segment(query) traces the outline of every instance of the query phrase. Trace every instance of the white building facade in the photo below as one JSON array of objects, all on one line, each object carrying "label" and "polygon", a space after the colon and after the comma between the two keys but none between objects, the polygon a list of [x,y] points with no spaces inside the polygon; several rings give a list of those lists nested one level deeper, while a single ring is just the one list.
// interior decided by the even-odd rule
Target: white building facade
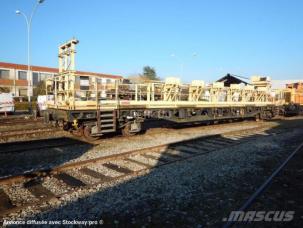
[{"label": "white building facade", "polygon": [[[22,64],[8,63],[4,62],[0,62],[0,92],[11,92],[16,97],[27,97],[28,82],[27,77],[27,65]],[[58,74],[58,69],[54,68],[39,66],[31,66],[31,80],[34,89],[39,83],[39,82],[44,81],[48,78],[54,77],[54,75]],[[91,76],[96,76],[98,79],[98,84],[107,85],[105,84],[113,83],[117,80],[122,80],[123,78],[122,76],[106,74],[90,72],[77,71],[77,74],[82,75],[75,80],[87,79]]]}]

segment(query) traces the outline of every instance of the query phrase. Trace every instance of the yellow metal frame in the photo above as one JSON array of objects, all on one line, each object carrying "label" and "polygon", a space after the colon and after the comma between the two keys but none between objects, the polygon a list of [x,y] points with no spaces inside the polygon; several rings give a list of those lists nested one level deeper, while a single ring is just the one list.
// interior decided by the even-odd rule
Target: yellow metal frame
[{"label": "yellow metal frame", "polygon": [[164,82],[155,82],[139,84],[122,84],[116,80],[114,84],[109,85],[105,88],[99,88],[97,78],[93,76],[88,90],[77,90],[75,87],[75,77],[77,76],[75,68],[75,62],[76,46],[79,40],[73,39],[59,46],[59,75],[51,79],[47,80],[46,85],[49,92],[55,95],[54,101],[48,101],[48,107],[52,108],[66,110],[94,110],[99,109],[106,110],[138,108],[151,109],[167,109],[184,108],[227,107],[258,106],[262,106],[282,104],[285,102],[281,96],[279,99],[271,96],[270,84],[268,80],[263,78],[253,77],[252,84],[242,87],[239,85],[233,85],[224,88],[224,84],[220,82],[207,86],[201,81],[194,81],[190,84],[181,84],[180,79],[169,78]]}]

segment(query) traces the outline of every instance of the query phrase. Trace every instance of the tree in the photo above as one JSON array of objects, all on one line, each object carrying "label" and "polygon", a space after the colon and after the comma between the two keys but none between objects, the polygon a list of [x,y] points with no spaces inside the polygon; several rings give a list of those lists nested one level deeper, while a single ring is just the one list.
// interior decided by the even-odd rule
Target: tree
[{"label": "tree", "polygon": [[146,83],[152,81],[157,81],[161,80],[157,75],[155,69],[149,66],[145,66],[144,68],[143,66],[143,73],[141,74],[133,74],[129,76],[128,75],[128,80],[133,83]]},{"label": "tree", "polygon": [[143,66],[143,77],[147,78],[149,80],[160,80],[157,76],[155,69],[149,66],[145,66],[144,68]]},{"label": "tree", "polygon": [[0,87],[0,93],[9,93],[10,91],[11,90],[7,87]]},{"label": "tree", "polygon": [[138,84],[148,82],[149,80],[141,74],[135,74],[128,76],[128,80],[129,79],[131,83],[136,83]]},{"label": "tree", "polygon": [[40,81],[37,85],[33,92],[34,96],[43,95],[47,94],[46,93],[45,81]]}]

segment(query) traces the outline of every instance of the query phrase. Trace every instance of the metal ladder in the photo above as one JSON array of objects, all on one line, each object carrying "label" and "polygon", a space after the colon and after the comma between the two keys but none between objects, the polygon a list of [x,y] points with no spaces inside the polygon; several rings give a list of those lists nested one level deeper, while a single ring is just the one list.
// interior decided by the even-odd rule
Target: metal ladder
[{"label": "metal ladder", "polygon": [[97,116],[99,117],[99,121],[97,121],[97,125],[100,129],[100,133],[104,133],[115,132],[116,130],[116,112],[115,110],[111,111],[102,111],[100,110]]}]

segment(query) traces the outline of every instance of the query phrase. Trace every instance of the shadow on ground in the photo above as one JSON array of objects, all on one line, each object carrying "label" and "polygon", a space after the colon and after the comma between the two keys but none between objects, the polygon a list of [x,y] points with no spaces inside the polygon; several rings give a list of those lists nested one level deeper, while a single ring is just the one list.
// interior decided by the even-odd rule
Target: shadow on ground
[{"label": "shadow on ground", "polygon": [[[38,169],[40,167],[44,167],[53,168],[61,165],[72,160],[76,159],[91,149],[94,145],[76,139],[65,137],[59,137],[59,138],[25,141],[5,143],[0,143],[0,176],[4,176],[9,175],[22,173],[28,170]],[[67,145],[62,147],[61,145]]]},{"label": "shadow on ground", "polygon": [[[222,216],[226,215],[228,211],[237,209],[243,202],[242,195],[249,196],[257,186],[253,185],[256,179],[258,183],[266,177],[256,165],[259,160],[272,160],[278,153],[274,153],[278,148],[266,151],[262,146],[257,150],[240,143],[252,138],[249,145],[256,143],[254,135],[238,139],[240,144],[234,147],[222,146],[219,143],[200,147],[202,155],[180,162],[162,166],[160,169],[154,169],[137,177],[122,180],[116,183],[105,183],[97,185],[92,194],[88,192],[80,198],[76,195],[68,202],[61,206],[43,213],[27,218],[29,220],[33,219],[42,220],[88,220],[103,221],[104,226],[128,227],[132,226],[139,227],[168,226],[181,227],[197,227],[217,225],[222,225]],[[266,134],[276,134],[285,127],[299,127],[298,120],[280,122],[275,128],[268,130]],[[200,137],[192,140],[182,142],[182,146],[201,144],[210,137]],[[258,135],[258,142],[267,143],[267,135]],[[175,149],[178,144],[170,144],[167,149]],[[226,138],[223,135],[216,137],[217,142]],[[61,156],[61,152],[54,153],[53,163],[57,156]],[[90,145],[86,145],[78,155],[87,150]],[[71,159],[65,151],[65,160]],[[9,164],[14,166],[14,160]],[[301,126],[303,121],[299,121]],[[283,147],[278,150],[283,151]]]}]

